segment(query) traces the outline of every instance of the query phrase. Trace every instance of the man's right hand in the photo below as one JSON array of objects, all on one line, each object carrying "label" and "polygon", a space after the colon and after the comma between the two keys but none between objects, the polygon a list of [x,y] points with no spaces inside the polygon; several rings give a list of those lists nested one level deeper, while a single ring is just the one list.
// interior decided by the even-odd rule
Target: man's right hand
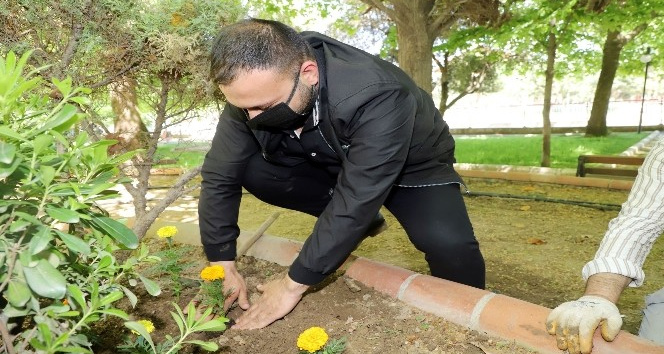
[{"label": "man's right hand", "polygon": [[546,325],[548,333],[556,336],[558,349],[568,350],[570,354],[589,354],[592,350],[593,335],[597,327],[600,326],[602,337],[607,341],[612,341],[620,331],[622,324],[622,318],[616,305],[603,297],[598,296],[586,295],[575,301],[565,302],[554,309],[547,318]]},{"label": "man's right hand", "polygon": [[246,284],[244,279],[238,272],[234,261],[218,261],[216,262],[210,262],[211,265],[220,265],[224,267],[225,274],[224,281],[223,280],[225,294],[224,311],[227,311],[235,301],[238,301],[239,306],[244,310],[248,309],[250,305],[248,298],[248,294]]}]

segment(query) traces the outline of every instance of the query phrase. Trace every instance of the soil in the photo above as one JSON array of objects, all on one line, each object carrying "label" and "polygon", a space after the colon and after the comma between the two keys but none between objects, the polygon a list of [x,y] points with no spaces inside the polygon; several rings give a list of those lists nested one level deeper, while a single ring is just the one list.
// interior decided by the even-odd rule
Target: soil
[{"label": "soil", "polygon": [[[307,292],[296,308],[284,318],[261,330],[242,331],[229,329],[224,332],[199,333],[189,338],[216,342],[220,348],[216,353],[256,354],[297,353],[297,337],[303,331],[314,326],[323,327],[331,339],[345,339],[346,346],[344,353],[459,353],[470,354],[493,353],[512,353],[519,354],[536,353],[508,340],[488,336],[451,323],[431,314],[416,309],[337,273]],[[132,309],[126,300],[120,306],[136,320],[149,320],[154,323],[156,329],[151,335],[156,343],[163,341],[166,334],[177,335],[178,329],[169,312],[175,310],[171,302],[177,302],[183,309],[196,294],[198,287],[186,287],[176,298],[165,276],[161,276],[164,293],[154,298],[140,288],[136,290],[139,300],[138,306]],[[249,289],[255,289],[256,285],[284,275],[288,268],[266,261],[246,256],[238,258],[238,268],[243,273]],[[116,353],[116,347],[127,338],[135,339],[135,335],[125,328],[120,320],[110,319],[101,323],[94,329],[98,336],[95,353]],[[199,247],[184,246],[178,256],[182,259],[200,259],[204,256]],[[195,261],[189,263],[182,275],[191,280],[205,264]],[[194,346],[186,346],[179,353],[208,353]],[[240,315],[242,311],[239,307],[233,307],[226,316],[232,319]],[[158,240],[153,239],[147,241],[152,250],[163,249]],[[251,295],[250,301],[256,300],[259,294],[254,291]]]},{"label": "soil", "polygon": [[[585,286],[580,274],[582,266],[593,257],[609,221],[616,216],[622,203],[627,199],[628,191],[496,180],[465,179],[471,193],[466,198],[466,205],[486,262],[488,290],[551,308],[580,296]],[[297,353],[296,338],[304,330],[312,326],[324,327],[332,338],[346,337],[348,343],[346,353],[529,353],[508,339],[494,338],[457,326],[437,317],[417,310],[358,284],[360,291],[352,291],[342,275],[338,274],[309,292],[291,314],[263,330],[253,331],[232,330],[210,337],[222,346],[221,353]],[[354,254],[427,274],[428,270],[421,253],[411,245],[402,228],[389,212],[382,210],[390,227],[384,233],[364,241]],[[282,213],[265,233],[303,241],[308,235],[316,219],[307,215],[267,205],[246,194],[241,207],[239,224],[243,230],[255,230],[277,210]],[[624,291],[619,306],[625,316],[623,329],[637,333],[645,295],[658,290],[664,283],[664,268],[660,261],[664,256],[664,242],[659,239],[644,266],[646,281],[642,287]],[[145,298],[131,314],[138,319],[152,319],[157,328],[155,335],[177,334],[177,328],[170,317],[172,293],[166,291],[157,298]],[[257,284],[284,273],[287,268],[248,257],[240,257],[239,264],[251,290]],[[161,220],[195,220],[196,195],[185,198],[162,214]],[[121,335],[128,335],[129,331],[119,323],[104,325],[101,348],[114,348]],[[192,269],[200,270],[205,264],[201,250],[195,247],[180,259],[193,260],[196,264]],[[196,289],[186,289],[177,300],[183,305],[194,295]],[[237,309],[228,314],[232,318],[237,315]]]}]

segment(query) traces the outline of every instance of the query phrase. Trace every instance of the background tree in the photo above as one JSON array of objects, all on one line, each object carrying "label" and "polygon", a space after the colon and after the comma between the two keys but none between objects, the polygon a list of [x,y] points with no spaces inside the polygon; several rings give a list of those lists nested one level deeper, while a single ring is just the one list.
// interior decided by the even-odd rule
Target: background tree
[{"label": "background tree", "polygon": [[[480,43],[467,44],[471,42],[464,42],[466,48],[455,50],[456,55],[451,55],[450,48],[443,46],[434,47],[433,59],[437,66],[440,73],[439,85],[440,89],[439,110],[444,117],[445,112],[460,100],[470,94],[479,93],[496,92],[500,86],[497,75],[497,69],[502,53]],[[454,97],[450,97],[453,93],[457,93]]]},{"label": "background tree", "polygon": [[601,70],[598,79],[590,115],[586,129],[586,136],[604,136],[608,134],[606,121],[613,84],[621,61],[620,58],[622,50],[641,33],[645,30],[653,20],[664,14],[664,5],[660,2],[654,1],[596,0],[584,0],[579,3],[586,12],[589,20],[605,34],[602,50]]},{"label": "background tree", "polygon": [[436,39],[444,35],[456,26],[464,26],[469,27],[478,24],[485,24],[498,21],[500,14],[500,2],[492,0],[465,1],[461,0],[360,0],[370,7],[367,11],[375,9],[384,13],[394,24],[396,29],[397,45],[397,60],[401,68],[412,77],[421,88],[430,93],[432,92],[432,48]]}]

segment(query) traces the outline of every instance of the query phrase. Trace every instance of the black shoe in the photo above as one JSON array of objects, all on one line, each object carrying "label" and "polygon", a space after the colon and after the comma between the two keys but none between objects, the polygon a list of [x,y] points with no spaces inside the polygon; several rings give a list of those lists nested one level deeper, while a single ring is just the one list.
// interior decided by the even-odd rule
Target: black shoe
[{"label": "black shoe", "polygon": [[381,213],[378,213],[371,222],[364,236],[367,237],[372,237],[377,235],[384,231],[388,228],[388,226],[384,218]]}]

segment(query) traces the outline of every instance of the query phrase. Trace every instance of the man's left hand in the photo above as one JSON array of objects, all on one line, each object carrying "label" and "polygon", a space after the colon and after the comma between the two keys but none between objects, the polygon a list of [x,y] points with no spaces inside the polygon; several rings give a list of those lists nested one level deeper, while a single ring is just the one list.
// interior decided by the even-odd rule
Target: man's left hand
[{"label": "man's left hand", "polygon": [[294,281],[286,274],[284,277],[267,283],[262,285],[258,285],[257,289],[262,293],[261,297],[253,304],[235,322],[233,329],[258,329],[263,328],[286,315],[293,310],[298,303],[309,286],[298,283]]}]

